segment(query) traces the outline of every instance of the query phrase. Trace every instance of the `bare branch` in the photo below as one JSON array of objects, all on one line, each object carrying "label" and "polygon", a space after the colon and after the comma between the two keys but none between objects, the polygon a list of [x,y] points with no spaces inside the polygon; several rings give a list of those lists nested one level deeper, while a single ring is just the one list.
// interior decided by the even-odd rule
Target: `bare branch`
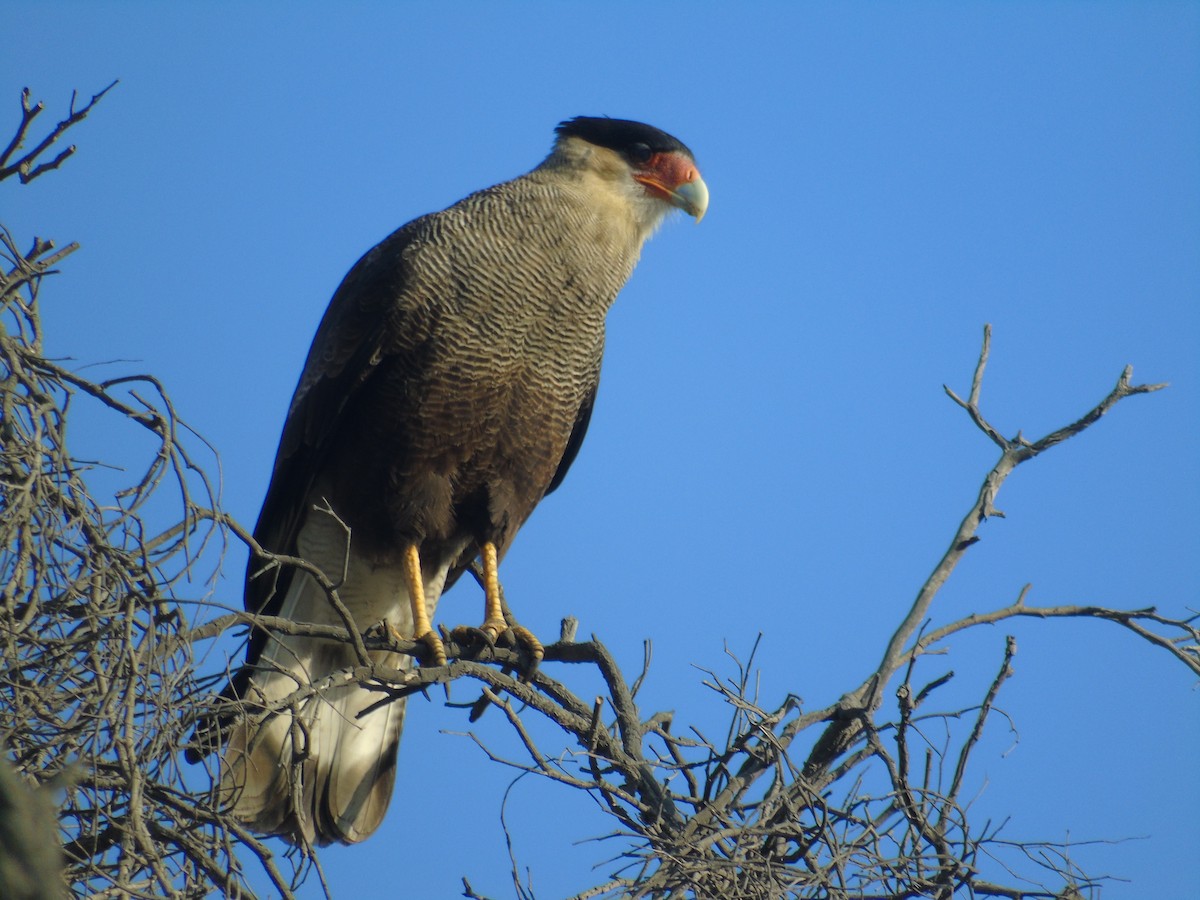
[{"label": "bare branch", "polygon": [[1016,640],[1011,635],[1006,638],[1006,646],[1003,663],[996,677],[993,681],[981,705],[972,731],[961,748],[948,796],[954,800],[959,794],[970,755],[982,734],[984,726],[1000,688],[1012,673],[1011,662],[1016,652]]},{"label": "bare branch", "polygon": [[83,106],[76,110],[73,92],[68,116],[62,120],[31,150],[18,158],[13,159],[13,155],[22,148],[28,136],[30,127],[44,108],[43,102],[31,103],[31,92],[29,88],[23,89],[21,96],[22,118],[12,139],[0,155],[0,181],[17,174],[22,184],[26,184],[43,174],[56,169],[77,150],[74,145],[68,146],[49,161],[39,163],[39,158],[72,127],[85,119],[92,109],[118,82],[114,81],[97,93]]},{"label": "bare branch", "polygon": [[[180,770],[176,760],[204,693],[195,675],[189,624],[180,611],[185,591],[203,590],[207,580],[196,566],[205,550],[224,551],[225,528],[201,512],[214,506],[220,491],[193,455],[190,430],[181,422],[161,385],[148,375],[93,382],[45,358],[38,299],[43,282],[77,245],[56,249],[51,241],[36,240],[26,254],[0,225],[0,482],[0,713],[0,749],[26,784],[50,786],[58,802],[56,832],[62,837],[66,884],[76,893],[98,896],[203,896],[214,890],[247,896],[239,847],[255,855],[281,897],[291,897],[294,877],[283,877],[266,847],[220,812],[210,784]],[[88,483],[93,466],[74,457],[65,440],[72,407],[93,402],[112,415],[112,429],[126,429],[131,447],[154,441],[147,460],[131,455],[122,469],[131,473],[129,484],[101,500]],[[12,163],[27,181],[62,161],[30,165],[64,130],[84,117],[102,94],[72,114],[31,153]],[[5,153],[16,153],[38,111],[25,97],[23,125]],[[0,841],[0,870],[15,842]],[[172,522],[157,532],[150,523],[159,516]],[[21,896],[19,887],[10,882],[0,893]],[[36,889],[44,897],[48,882],[42,879]],[[35,839],[23,814],[23,833]]]},{"label": "bare branch", "polygon": [[1003,483],[1018,465],[1088,428],[1123,398],[1158,390],[1166,385],[1134,385],[1130,384],[1131,368],[1126,368],[1112,391],[1096,406],[1079,419],[1032,444],[1022,438],[1006,439],[987,420],[978,406],[984,370],[990,353],[991,329],[986,325],[981,351],[973,376],[969,400],[965,402],[947,387],[947,392],[955,402],[966,410],[977,427],[1002,449],[1000,458],[985,477],[975,502],[961,521],[944,555],[920,589],[908,613],[892,636],[874,673],[857,689],[841,699],[835,720],[806,762],[806,773],[815,778],[847,749],[860,732],[862,717],[872,715],[882,702],[884,688],[890,679],[907,660],[905,649],[922,622],[927,618],[934,600],[967,551],[978,539],[978,526],[989,517],[1001,514],[995,509],[995,500]]}]

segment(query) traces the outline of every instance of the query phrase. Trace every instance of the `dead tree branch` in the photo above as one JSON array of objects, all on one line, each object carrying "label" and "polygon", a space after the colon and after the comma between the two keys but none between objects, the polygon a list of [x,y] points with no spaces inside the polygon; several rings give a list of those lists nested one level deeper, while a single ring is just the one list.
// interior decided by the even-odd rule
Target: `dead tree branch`
[{"label": "dead tree branch", "polygon": [[[290,896],[295,874],[280,873],[268,848],[219,813],[209,781],[180,768],[175,757],[191,726],[193,698],[203,693],[197,681],[183,603],[208,581],[198,566],[208,553],[219,560],[227,543],[224,527],[202,512],[219,502],[218,486],[206,473],[216,462],[178,416],[165,390],[153,376],[134,375],[96,383],[46,358],[39,309],[41,286],[77,245],[56,250],[52,241],[36,239],[26,253],[0,225],[0,547],[0,752],[35,797],[57,799],[57,828],[65,870],[51,876],[77,896],[203,897],[215,889],[237,894],[246,879],[242,854],[256,855],[281,896]],[[125,429],[129,447],[150,446],[147,457],[125,459],[128,482],[99,496],[92,487],[96,466],[77,457],[65,439],[73,408],[90,401],[112,414],[112,429]],[[23,121],[0,159],[0,180],[15,173],[25,183],[63,164],[73,146],[46,162],[38,160],[107,93],[108,87],[71,113],[25,155],[15,158],[42,107],[22,94]],[[0,894],[20,896],[12,861],[21,844],[0,841],[0,870],[8,880]],[[41,875],[37,897],[59,893]],[[30,808],[9,813],[29,824]],[[28,840],[43,840],[23,826]],[[0,831],[7,814],[0,804]]]},{"label": "dead tree branch", "polygon": [[31,127],[38,116],[44,109],[42,101],[32,102],[30,88],[24,88],[21,94],[21,120],[10,142],[0,154],[0,182],[16,174],[23,185],[46,173],[59,168],[77,149],[76,145],[69,145],[52,158],[43,162],[38,162],[68,130],[86,118],[93,108],[117,83],[115,79],[111,84],[92,96],[88,102],[77,108],[77,96],[73,91],[67,117],[59,121],[31,150],[20,156],[15,156],[22,148],[29,137]]},{"label": "dead tree branch", "polygon": [[1132,367],[1126,367],[1112,390],[1094,407],[1077,420],[1031,443],[1018,434],[1012,439],[1005,438],[985,417],[979,405],[984,373],[990,352],[991,328],[985,325],[983,342],[967,402],[947,387],[946,393],[968,413],[975,425],[1001,449],[1001,456],[985,477],[974,503],[963,518],[944,555],[919,590],[911,608],[891,638],[875,671],[860,687],[845,696],[839,704],[834,721],[805,763],[805,771],[809,778],[819,779],[858,736],[863,716],[871,716],[882,703],[886,684],[906,662],[905,649],[928,615],[935,598],[968,550],[978,540],[977,529],[988,517],[1003,515],[994,504],[1002,484],[1019,465],[1091,426],[1122,399],[1163,389],[1166,384],[1134,385],[1130,383]]}]

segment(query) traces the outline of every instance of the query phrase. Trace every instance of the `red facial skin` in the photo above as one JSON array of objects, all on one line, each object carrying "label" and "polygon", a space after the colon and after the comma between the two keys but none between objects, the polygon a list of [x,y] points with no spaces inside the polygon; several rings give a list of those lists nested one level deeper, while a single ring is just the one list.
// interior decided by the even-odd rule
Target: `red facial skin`
[{"label": "red facial skin", "polygon": [[656,153],[646,163],[642,169],[633,175],[634,179],[647,187],[649,193],[661,199],[669,201],[679,186],[693,181],[699,178],[699,174],[693,161],[685,155],[674,153]]}]

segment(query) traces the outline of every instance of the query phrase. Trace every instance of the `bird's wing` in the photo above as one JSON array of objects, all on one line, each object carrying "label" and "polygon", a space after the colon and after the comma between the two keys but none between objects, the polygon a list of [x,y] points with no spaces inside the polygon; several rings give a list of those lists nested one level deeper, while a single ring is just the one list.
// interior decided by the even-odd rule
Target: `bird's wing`
[{"label": "bird's wing", "polygon": [[559,487],[579,452],[589,425],[598,388],[595,384],[585,398],[577,414],[573,428],[556,471],[544,495],[548,495]]},{"label": "bird's wing", "polygon": [[[408,278],[402,256],[423,222],[419,218],[392,234],[357,262],[340,284],[318,328],[285,421],[270,483],[254,532],[255,539],[266,551],[294,554],[297,535],[304,522],[312,486],[321,471],[349,403],[372,376],[384,356],[404,351],[394,341],[403,311],[396,299],[402,295]],[[246,609],[265,614],[277,613],[293,574],[286,568],[255,578],[263,564],[252,557],[247,567],[245,598]],[[247,661],[253,665],[263,640],[252,640]]]}]

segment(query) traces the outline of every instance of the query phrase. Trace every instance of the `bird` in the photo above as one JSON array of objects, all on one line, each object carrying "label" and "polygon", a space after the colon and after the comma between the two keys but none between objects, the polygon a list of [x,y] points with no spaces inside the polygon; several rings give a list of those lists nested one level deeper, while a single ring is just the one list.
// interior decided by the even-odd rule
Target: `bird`
[{"label": "bird", "polygon": [[[492,642],[507,631],[500,595],[498,564],[539,501],[561,484],[587,432],[599,383],[607,312],[630,276],[646,241],[671,211],[682,210],[699,221],[708,207],[708,190],[689,147],[657,127],[626,119],[580,116],[558,123],[550,153],[535,169],[407,223],[366,253],[343,278],[319,324],[289,408],[253,540],[267,553],[303,558],[334,582],[344,611],[337,611],[318,579],[304,569],[249,560],[244,595],[246,610],[298,622],[343,626],[348,614],[360,631],[383,622],[391,633],[424,643],[427,663],[446,663],[444,643],[430,625],[440,594],[478,558],[486,602],[481,637]],[[246,662],[226,688],[244,712],[224,728],[220,786],[235,819],[253,830],[302,845],[361,842],[380,826],[393,792],[406,704],[366,682],[336,676],[355,666],[355,651],[344,642],[254,628],[247,644]],[[410,655],[372,649],[371,662],[401,670],[415,665]],[[519,625],[515,636],[537,661],[542,645]]]}]

